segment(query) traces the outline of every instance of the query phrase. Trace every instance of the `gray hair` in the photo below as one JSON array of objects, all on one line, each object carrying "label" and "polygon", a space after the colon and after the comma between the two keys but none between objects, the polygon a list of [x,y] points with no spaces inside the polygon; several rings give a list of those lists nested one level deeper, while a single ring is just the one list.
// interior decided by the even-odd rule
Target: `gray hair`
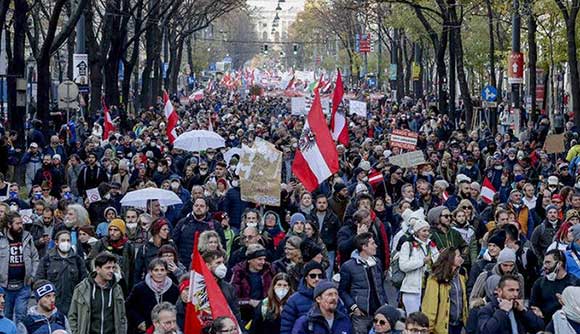
[{"label": "gray hair", "polygon": [[151,319],[153,323],[158,322],[160,313],[164,311],[170,312],[174,314],[176,314],[176,307],[172,304],[168,302],[163,302],[159,304],[158,304],[152,309],[151,314]]},{"label": "gray hair", "polygon": [[78,227],[84,226],[86,225],[90,225],[89,215],[87,211],[82,205],[78,204],[70,204],[67,206],[67,210],[72,210],[76,213],[77,221],[74,225]]}]

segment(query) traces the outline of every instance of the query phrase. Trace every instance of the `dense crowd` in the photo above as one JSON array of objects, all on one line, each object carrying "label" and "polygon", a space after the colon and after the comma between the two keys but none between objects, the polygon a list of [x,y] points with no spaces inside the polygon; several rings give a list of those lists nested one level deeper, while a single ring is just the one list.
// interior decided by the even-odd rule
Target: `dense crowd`
[{"label": "dense crowd", "polygon": [[[547,155],[544,143],[555,131],[546,117],[528,122],[517,134],[508,126],[490,130],[485,124],[472,130],[420,102],[396,105],[385,99],[369,99],[369,117],[348,115],[349,145],[337,145],[341,170],[308,193],[292,173],[292,164],[306,119],[292,114],[287,98],[270,96],[253,99],[221,91],[189,105],[173,101],[179,115],[178,133],[196,129],[212,129],[226,139],[226,147],[196,152],[178,150],[168,143],[162,104],[135,115],[120,108],[110,108],[117,129],[104,141],[102,119],[79,119],[50,133],[35,120],[25,139],[13,131],[4,131],[0,144],[0,311],[0,333],[72,333],[76,334],[179,333],[185,331],[187,306],[191,301],[190,270],[194,248],[198,250],[231,309],[232,317],[220,316],[204,324],[208,333],[300,334],[305,333],[440,333],[580,333],[580,181],[578,132],[572,120],[556,131],[564,134],[564,151]],[[226,161],[223,154],[231,148],[251,145],[257,136],[270,142],[283,152],[281,206],[272,207],[243,201],[237,169],[239,154]],[[418,134],[416,150],[424,152],[425,163],[407,168],[391,164],[390,158],[404,152],[389,144],[392,129],[407,129]],[[153,198],[145,208],[121,206],[120,200],[127,192],[150,187],[172,190],[184,203],[165,207]],[[490,200],[483,197],[493,188]],[[96,189],[99,196],[87,196]]]}]

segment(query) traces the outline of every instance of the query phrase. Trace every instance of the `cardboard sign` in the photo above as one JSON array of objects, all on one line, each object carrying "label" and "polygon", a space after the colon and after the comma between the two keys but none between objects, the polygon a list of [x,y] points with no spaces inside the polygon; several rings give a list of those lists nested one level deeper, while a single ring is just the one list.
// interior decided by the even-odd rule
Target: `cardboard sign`
[{"label": "cardboard sign", "polygon": [[350,112],[351,114],[355,114],[366,118],[367,114],[367,103],[362,101],[353,100],[349,100],[349,104]]},{"label": "cardboard sign", "polygon": [[420,165],[426,163],[424,155],[422,151],[415,151],[411,152],[398,155],[392,156],[389,158],[389,162],[394,165],[398,166],[402,168],[408,168]]},{"label": "cardboard sign", "polygon": [[545,150],[547,154],[560,153],[565,151],[565,139],[564,134],[554,134],[552,135],[548,135],[546,138],[544,146],[544,150]]},{"label": "cardboard sign", "polygon": [[101,200],[101,198],[98,188],[94,188],[86,190],[86,194],[88,199],[90,203],[96,202]]},{"label": "cardboard sign", "polygon": [[240,188],[242,200],[265,205],[280,206],[281,181],[282,161],[282,152],[276,149],[274,145],[258,137],[254,142],[253,147],[242,145],[242,154],[238,166],[238,173],[240,177]]},{"label": "cardboard sign", "polygon": [[415,150],[417,144],[418,134],[414,132],[407,130],[396,130],[398,129],[392,131],[392,133],[390,136],[390,147],[398,147],[402,149],[409,150]]}]

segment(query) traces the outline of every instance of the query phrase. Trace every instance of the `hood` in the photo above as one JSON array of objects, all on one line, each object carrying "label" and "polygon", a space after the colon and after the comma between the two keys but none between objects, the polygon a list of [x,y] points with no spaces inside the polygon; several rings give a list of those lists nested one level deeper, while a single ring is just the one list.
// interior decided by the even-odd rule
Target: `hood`
[{"label": "hood", "polygon": [[[48,318],[43,314],[38,311],[38,309],[37,305],[34,305],[29,308],[27,312],[27,315],[34,316],[38,316],[46,318]],[[54,311],[53,309],[49,317],[53,315],[57,312],[58,312],[58,309],[55,307]]]},{"label": "hood", "polygon": [[263,226],[264,230],[268,230],[267,229],[265,225],[265,218],[266,216],[271,214],[275,216],[276,222],[276,226],[280,231],[284,231],[283,226],[282,228],[281,220],[278,214],[270,209],[263,214],[263,220],[261,225]]},{"label": "hood", "polygon": [[362,264],[365,268],[367,267],[371,267],[375,265],[376,265],[377,262],[374,256],[373,258],[372,256],[367,259],[366,260],[361,257],[359,252],[358,250],[354,250],[351,254],[351,258],[355,260],[357,263]]},{"label": "hood", "polygon": [[[495,263],[491,271],[492,271],[492,273],[496,275],[503,276],[503,275],[501,272],[499,267],[500,265],[499,263]],[[515,275],[517,276],[518,274],[517,264],[514,264],[514,268],[510,274]]]}]

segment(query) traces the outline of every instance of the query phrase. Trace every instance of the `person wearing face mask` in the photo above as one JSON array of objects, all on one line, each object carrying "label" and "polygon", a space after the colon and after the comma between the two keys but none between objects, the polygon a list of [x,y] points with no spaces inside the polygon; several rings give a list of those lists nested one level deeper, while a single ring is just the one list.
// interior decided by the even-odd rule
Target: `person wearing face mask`
[{"label": "person wearing face mask", "polygon": [[546,209],[546,219],[534,230],[532,234],[531,239],[532,248],[535,254],[541,263],[546,250],[553,240],[555,235],[559,228],[562,222],[558,218],[558,212],[557,207],[553,205],[549,205]]},{"label": "person wearing face mask", "polygon": [[67,314],[70,306],[74,289],[87,275],[87,271],[84,261],[76,252],[72,247],[70,239],[70,232],[64,230],[57,233],[55,238],[56,247],[48,252],[48,254],[41,259],[36,276],[35,280],[44,279],[49,280],[56,288],[56,305],[59,310]]},{"label": "person wearing face mask", "polygon": [[279,332],[280,329],[281,315],[282,310],[288,299],[294,291],[290,282],[288,275],[284,273],[278,273],[273,279],[266,297],[261,302],[255,313],[250,330],[251,331],[256,334],[270,334]]},{"label": "person wearing face mask", "polygon": [[187,203],[191,197],[191,193],[181,185],[181,179],[179,175],[174,174],[169,177],[170,185],[170,190],[174,192],[181,200],[183,202],[180,204],[169,206],[165,214],[166,217],[170,222],[175,223],[177,222],[179,215],[184,205],[183,203]]},{"label": "person wearing face mask", "polygon": [[540,310],[546,322],[548,322],[556,311],[560,309],[559,297],[567,286],[580,286],[580,280],[573,275],[569,275],[566,271],[566,258],[563,252],[556,250],[551,250],[546,253],[543,263],[543,271],[545,275],[537,279],[533,285],[531,292],[529,306]]},{"label": "person wearing face mask", "polygon": [[224,296],[228,303],[228,305],[239,323],[241,323],[240,305],[238,301],[236,290],[233,285],[225,280],[228,270],[225,263],[225,254],[222,250],[216,249],[217,250],[208,251],[203,254],[202,257],[208,268],[213,274]]},{"label": "person wearing face mask", "polygon": [[159,187],[163,181],[167,179],[171,176],[172,172],[166,159],[161,159],[158,164],[157,169],[154,173],[153,176],[153,180]]}]

